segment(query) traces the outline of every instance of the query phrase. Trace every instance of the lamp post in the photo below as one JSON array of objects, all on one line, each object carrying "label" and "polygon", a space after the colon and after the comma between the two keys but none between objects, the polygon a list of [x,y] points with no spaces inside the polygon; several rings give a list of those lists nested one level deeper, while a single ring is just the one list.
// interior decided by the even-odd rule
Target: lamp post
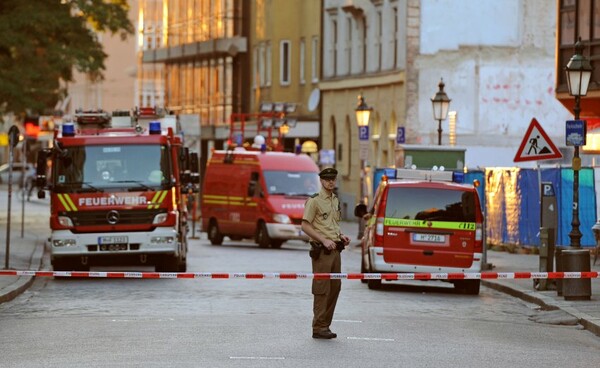
[{"label": "lamp post", "polygon": [[[579,228],[580,224],[579,215],[579,172],[581,168],[581,160],[579,154],[579,145],[574,145],[574,156],[572,161],[573,177],[573,195],[571,231],[569,234],[570,240],[570,250],[563,251],[561,255],[561,262],[565,271],[573,271],[577,272],[590,270],[590,255],[588,251],[581,249],[581,242],[582,234]],[[575,97],[574,113],[574,117],[576,121],[580,119],[580,99],[587,94],[589,83],[591,78],[592,70],[591,64],[582,54],[583,47],[580,38],[575,45],[575,53],[569,61],[565,69],[567,78],[567,83],[570,95]],[[589,300],[591,293],[591,279],[574,280],[565,280],[563,294],[566,300]]]},{"label": "lamp post", "polygon": [[[368,158],[369,140],[369,121],[371,112],[373,108],[368,106],[365,101],[364,97],[362,94],[358,96],[358,104],[355,110],[358,128],[360,157],[361,164],[360,189],[360,203],[367,204],[365,187],[366,173],[366,162]],[[359,224],[358,239],[361,239],[363,235],[364,225],[363,220],[359,218]]]},{"label": "lamp post", "polygon": [[446,119],[447,117],[451,100],[447,95],[444,89],[445,85],[442,78],[438,85],[439,89],[436,93],[431,99],[433,110],[434,119],[438,121],[438,145],[442,145],[442,126],[441,128],[442,121]]}]

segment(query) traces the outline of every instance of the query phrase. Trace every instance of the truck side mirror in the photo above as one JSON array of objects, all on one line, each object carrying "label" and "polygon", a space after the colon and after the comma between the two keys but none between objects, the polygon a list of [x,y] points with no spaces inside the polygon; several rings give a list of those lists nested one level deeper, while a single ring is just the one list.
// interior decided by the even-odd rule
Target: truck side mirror
[{"label": "truck side mirror", "polygon": [[190,152],[190,167],[191,177],[192,183],[196,184],[200,184],[199,165],[199,160],[198,153],[194,152]]},{"label": "truck side mirror", "polygon": [[[51,153],[51,149],[44,149],[39,152],[37,157],[36,178],[36,187],[42,189],[47,186],[47,180],[46,176],[47,168],[47,160]],[[39,197],[39,192],[37,197]]]},{"label": "truck side mirror", "polygon": [[367,207],[366,205],[361,203],[356,206],[354,212],[355,217],[357,217],[362,218],[368,211],[367,212]]}]

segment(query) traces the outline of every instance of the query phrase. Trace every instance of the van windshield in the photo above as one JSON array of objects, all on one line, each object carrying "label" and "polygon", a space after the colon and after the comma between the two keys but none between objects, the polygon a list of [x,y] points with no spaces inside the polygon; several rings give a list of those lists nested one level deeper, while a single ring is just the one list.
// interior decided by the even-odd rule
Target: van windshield
[{"label": "van windshield", "polygon": [[385,218],[393,218],[419,220],[459,222],[476,222],[476,206],[475,193],[471,191],[452,190],[444,189],[403,187],[390,187],[388,193],[385,214]]},{"label": "van windshield", "polygon": [[318,173],[314,172],[275,171],[265,171],[264,176],[267,190],[270,195],[291,195],[310,196],[320,190],[320,183]]}]

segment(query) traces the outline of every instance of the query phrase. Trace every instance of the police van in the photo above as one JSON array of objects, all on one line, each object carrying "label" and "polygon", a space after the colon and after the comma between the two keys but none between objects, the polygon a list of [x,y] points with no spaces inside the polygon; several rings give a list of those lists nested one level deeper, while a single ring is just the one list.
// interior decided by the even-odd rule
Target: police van
[{"label": "police van", "polygon": [[[484,218],[477,189],[478,183],[468,184],[456,183],[461,181],[460,174],[445,171],[397,169],[390,178],[384,175],[375,195],[373,207],[369,213],[365,204],[359,204],[355,209],[355,215],[367,219],[362,244],[361,273],[462,273],[481,272],[483,260],[484,244]],[[480,288],[480,279],[450,280],[457,290],[467,294],[478,295]],[[381,288],[382,279],[364,280],[371,290]]]}]

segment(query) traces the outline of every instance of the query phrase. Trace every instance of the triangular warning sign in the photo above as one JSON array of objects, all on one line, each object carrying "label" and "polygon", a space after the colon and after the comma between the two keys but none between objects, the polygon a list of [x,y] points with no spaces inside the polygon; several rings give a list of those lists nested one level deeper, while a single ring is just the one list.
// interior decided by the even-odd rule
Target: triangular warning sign
[{"label": "triangular warning sign", "polygon": [[554,144],[535,118],[533,118],[528,128],[515,157],[513,162],[531,161],[536,160],[557,159],[562,158],[562,154]]}]

